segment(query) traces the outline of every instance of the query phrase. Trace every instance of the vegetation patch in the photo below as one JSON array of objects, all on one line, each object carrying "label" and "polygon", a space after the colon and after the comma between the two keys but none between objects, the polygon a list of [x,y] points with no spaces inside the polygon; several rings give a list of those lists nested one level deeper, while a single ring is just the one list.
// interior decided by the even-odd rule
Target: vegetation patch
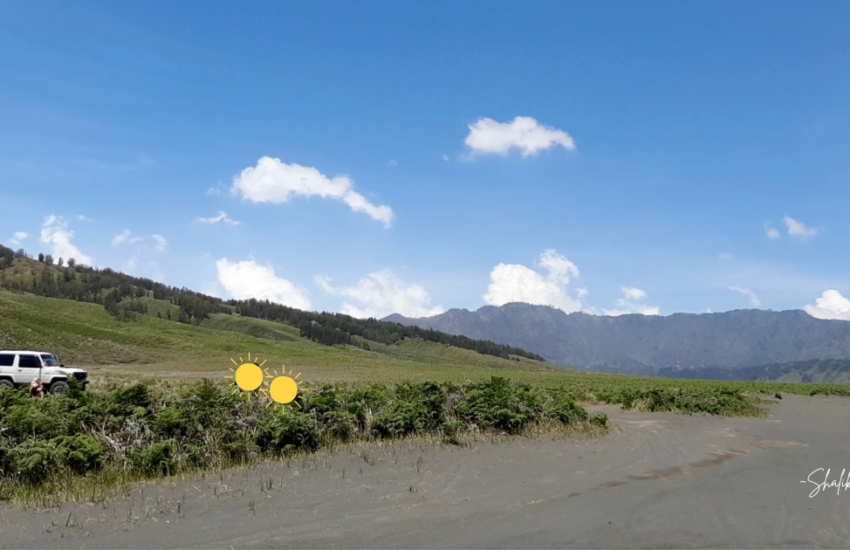
[{"label": "vegetation patch", "polygon": [[182,387],[158,388],[149,383],[139,382],[99,392],[83,392],[73,389],[58,397],[32,399],[22,390],[0,389],[0,500],[14,500],[20,493],[39,489],[46,495],[57,488],[72,486],[75,479],[140,479],[174,475],[194,470],[225,467],[255,460],[312,452],[344,442],[385,440],[417,435],[436,436],[448,442],[457,442],[464,433],[521,434],[532,428],[607,424],[604,415],[591,417],[568,396],[554,389],[517,383],[493,376],[490,380],[460,383],[340,384],[314,387],[309,399],[299,395],[295,409],[283,414],[256,400],[249,401],[229,388],[206,379]]}]

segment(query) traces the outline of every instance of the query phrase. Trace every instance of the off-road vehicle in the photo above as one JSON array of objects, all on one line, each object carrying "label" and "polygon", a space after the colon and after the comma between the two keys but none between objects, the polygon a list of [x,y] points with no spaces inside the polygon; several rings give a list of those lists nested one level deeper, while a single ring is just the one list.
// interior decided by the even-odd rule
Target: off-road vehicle
[{"label": "off-road vehicle", "polygon": [[48,352],[34,351],[10,351],[0,350],[0,388],[15,388],[28,385],[36,378],[40,379],[46,391],[54,395],[58,395],[69,389],[69,379],[76,379],[83,390],[89,381],[87,372],[80,369],[65,367],[54,354]]}]

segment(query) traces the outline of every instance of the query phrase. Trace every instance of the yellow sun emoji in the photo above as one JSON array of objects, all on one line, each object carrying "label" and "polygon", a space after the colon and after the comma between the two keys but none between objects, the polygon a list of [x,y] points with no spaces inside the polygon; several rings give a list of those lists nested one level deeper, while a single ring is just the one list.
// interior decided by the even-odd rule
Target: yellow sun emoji
[{"label": "yellow sun emoji", "polygon": [[286,409],[292,410],[291,403],[300,408],[300,404],[295,400],[300,392],[304,392],[308,389],[299,386],[299,381],[297,380],[301,373],[292,376],[292,370],[287,375],[285,367],[282,364],[282,372],[279,376],[276,370],[274,374],[270,374],[266,368],[265,372],[266,376],[265,387],[259,390],[270,400],[266,407],[274,405],[275,411],[280,404],[283,413],[285,414]]},{"label": "yellow sun emoji", "polygon": [[247,363],[240,356],[238,364],[232,357],[231,360],[236,367],[235,371],[233,368],[228,369],[234,374],[224,377],[235,380],[230,385],[235,387],[232,393],[241,392],[245,392],[249,401],[252,393],[258,390],[263,383],[264,377],[262,366],[266,361],[257,364],[258,358],[254,357],[254,362],[251,361],[251,355],[249,352]]}]

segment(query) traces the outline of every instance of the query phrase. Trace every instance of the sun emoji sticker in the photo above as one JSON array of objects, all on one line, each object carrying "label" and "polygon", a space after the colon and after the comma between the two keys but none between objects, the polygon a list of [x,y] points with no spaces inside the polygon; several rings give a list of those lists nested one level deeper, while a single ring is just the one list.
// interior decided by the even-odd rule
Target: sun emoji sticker
[{"label": "sun emoji sticker", "polygon": [[287,375],[285,367],[282,364],[282,372],[279,376],[276,370],[272,375],[265,369],[266,379],[264,383],[265,387],[259,390],[270,400],[266,407],[273,405],[275,410],[280,406],[283,413],[285,414],[286,409],[292,410],[292,404],[301,409],[301,405],[296,400],[300,391],[304,393],[307,389],[299,386],[299,381],[297,380],[301,373],[292,376],[292,370]]},{"label": "sun emoji sticker", "polygon": [[249,353],[247,362],[243,361],[242,357],[239,358],[240,363],[237,363],[232,357],[231,360],[236,367],[235,371],[233,368],[228,369],[234,374],[224,377],[235,380],[230,385],[235,387],[232,393],[241,392],[245,392],[249,401],[252,393],[257,391],[263,383],[264,379],[264,374],[261,366],[266,363],[265,359],[262,363],[257,363],[258,359],[255,357],[254,362],[251,361],[251,354]]}]

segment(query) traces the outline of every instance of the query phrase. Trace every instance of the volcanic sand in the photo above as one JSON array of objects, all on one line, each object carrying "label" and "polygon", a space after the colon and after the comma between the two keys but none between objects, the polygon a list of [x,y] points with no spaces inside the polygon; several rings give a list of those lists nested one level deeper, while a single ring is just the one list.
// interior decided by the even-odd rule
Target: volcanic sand
[{"label": "volcanic sand", "polygon": [[[39,512],[0,508],[0,548],[495,548],[677,548],[850,547],[850,492],[829,488],[810,498],[816,484],[805,481],[816,468],[832,469],[829,479],[835,482],[850,462],[847,428],[850,424],[850,398],[787,396],[770,408],[769,418],[727,418],[656,413],[638,413],[595,407],[608,413],[615,428],[603,437],[576,441],[553,438],[456,447],[420,447],[402,443],[382,449],[337,453],[288,465],[275,462],[221,474],[145,485],[106,504],[71,504]],[[815,482],[825,481],[823,472],[811,476]]]}]

